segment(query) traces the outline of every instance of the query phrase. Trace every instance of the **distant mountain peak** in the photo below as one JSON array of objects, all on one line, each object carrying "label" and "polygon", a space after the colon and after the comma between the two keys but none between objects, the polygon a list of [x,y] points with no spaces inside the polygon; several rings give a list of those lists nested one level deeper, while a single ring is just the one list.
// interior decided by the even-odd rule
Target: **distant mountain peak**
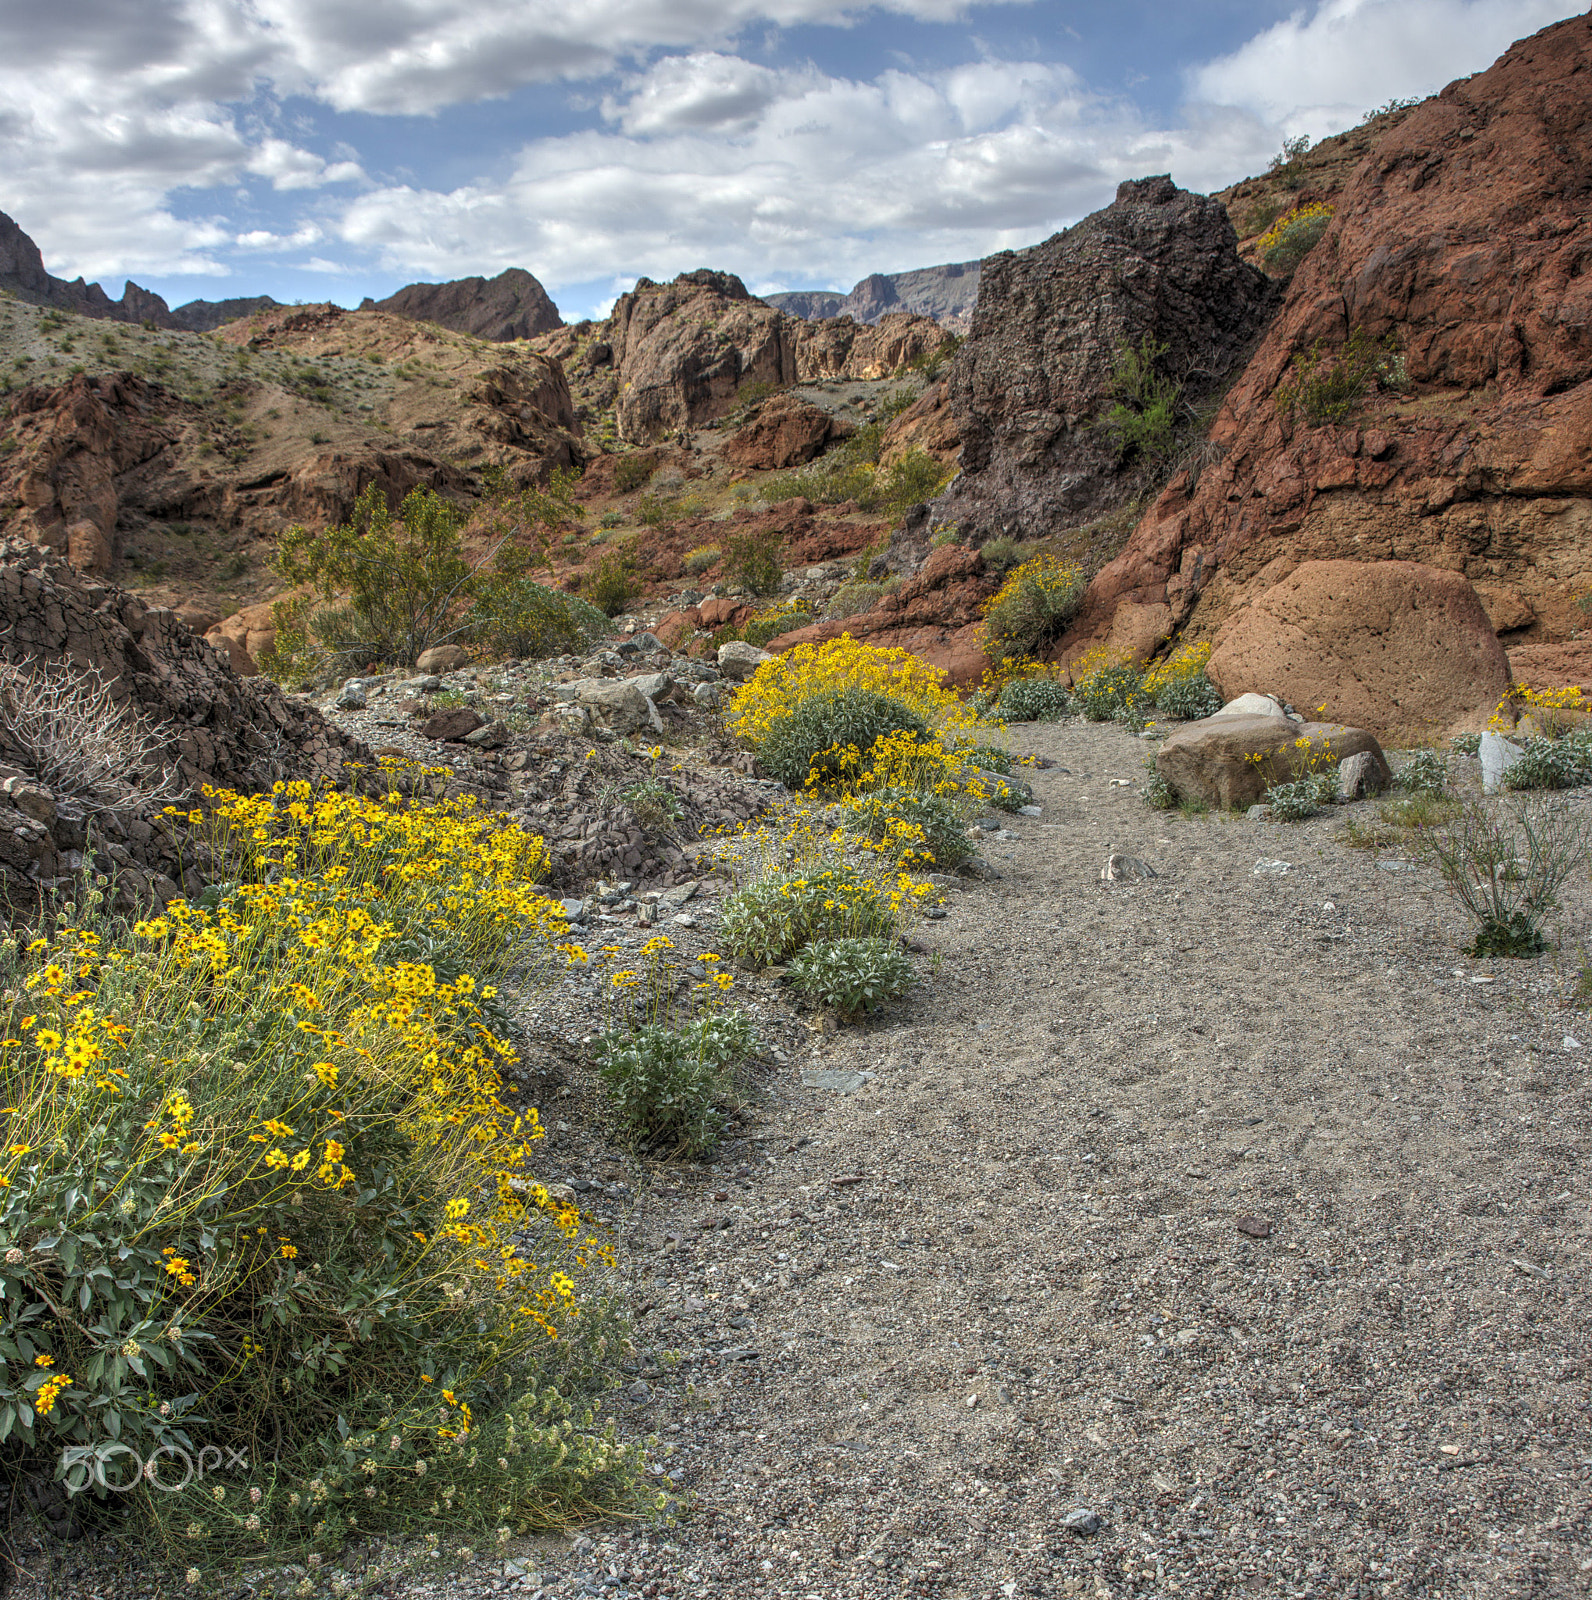
[{"label": "distant mountain peak", "polygon": [[951,332],[967,333],[977,299],[981,262],[976,260],[890,274],[869,274],[844,295],[831,291],[791,291],[763,296],[766,302],[787,313],[810,321],[848,315],[855,321],[873,324],[890,311],[905,311],[931,318]]}]

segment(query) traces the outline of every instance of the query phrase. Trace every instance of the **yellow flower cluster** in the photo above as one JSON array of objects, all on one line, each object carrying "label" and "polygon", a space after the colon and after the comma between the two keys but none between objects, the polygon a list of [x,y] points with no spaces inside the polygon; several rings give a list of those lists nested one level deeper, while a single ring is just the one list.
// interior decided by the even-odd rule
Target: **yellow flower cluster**
[{"label": "yellow flower cluster", "polygon": [[1212,646],[1208,641],[1182,643],[1164,658],[1150,666],[1143,676],[1142,682],[1147,695],[1152,699],[1173,686],[1187,681],[1204,672],[1211,654]]},{"label": "yellow flower cluster", "polygon": [[820,644],[805,644],[761,665],[736,695],[729,708],[728,726],[740,737],[754,744],[761,742],[773,727],[806,699],[855,687],[894,697],[919,712],[930,725],[948,733],[971,733],[978,725],[977,714],[944,684],[945,674],[905,650],[865,646],[848,635]]},{"label": "yellow flower cluster", "polygon": [[1272,225],[1256,242],[1255,249],[1264,258],[1267,252],[1282,239],[1283,235],[1295,226],[1316,217],[1332,218],[1335,208],[1328,202],[1314,202],[1289,211],[1275,221]]},{"label": "yellow flower cluster", "polygon": [[1592,699],[1584,695],[1580,685],[1534,688],[1523,682],[1515,682],[1510,685],[1494,712],[1490,725],[1496,730],[1510,731],[1524,707],[1529,709],[1546,735],[1556,737],[1592,714]]}]

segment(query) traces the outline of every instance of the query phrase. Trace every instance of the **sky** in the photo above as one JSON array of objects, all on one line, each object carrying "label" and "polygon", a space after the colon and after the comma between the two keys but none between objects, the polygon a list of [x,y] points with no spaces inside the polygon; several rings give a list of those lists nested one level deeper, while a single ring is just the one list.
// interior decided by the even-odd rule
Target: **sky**
[{"label": "sky", "polygon": [[248,294],[355,304],[408,283],[527,268],[544,283],[567,320],[601,314],[640,274],[661,280],[702,265],[738,272],[755,294],[794,288],[848,289],[861,276],[973,258],[1035,242],[1109,201],[1120,179],[1167,171],[1183,186],[1206,192],[1263,169],[1285,138],[1339,132],[1389,100],[1427,95],[1490,64],[1514,40],[1585,8],[1555,0],[881,0],[46,0],[0,0],[0,207],[33,236],[53,273],[99,280],[114,298],[129,277],[176,303]]}]

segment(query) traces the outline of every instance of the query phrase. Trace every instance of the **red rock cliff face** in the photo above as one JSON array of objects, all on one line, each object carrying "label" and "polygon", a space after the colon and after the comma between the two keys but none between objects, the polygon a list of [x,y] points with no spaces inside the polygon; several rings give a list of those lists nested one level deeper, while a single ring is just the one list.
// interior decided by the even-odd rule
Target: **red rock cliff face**
[{"label": "red rock cliff face", "polygon": [[[1142,521],[1125,549],[1092,582],[1067,654],[1094,638],[1164,635],[1180,628],[1206,638],[1306,559],[1411,560],[1465,574],[1508,644],[1562,640],[1584,620],[1571,597],[1592,585],[1592,151],[1592,22],[1583,16],[1564,21],[1514,46],[1490,69],[1425,102],[1376,144],[1343,192],[1331,228],[1297,273],[1283,309],[1226,402],[1211,436],[1222,457],[1196,480],[1181,474]],[[1356,329],[1401,351],[1407,386],[1371,392],[1347,422],[1320,427],[1280,410],[1276,398],[1298,354],[1342,348]]]}]

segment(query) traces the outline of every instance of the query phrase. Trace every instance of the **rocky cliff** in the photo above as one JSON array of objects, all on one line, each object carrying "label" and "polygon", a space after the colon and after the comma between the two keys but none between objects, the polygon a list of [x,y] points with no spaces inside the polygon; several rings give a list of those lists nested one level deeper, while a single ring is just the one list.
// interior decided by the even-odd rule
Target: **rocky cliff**
[{"label": "rocky cliff", "polygon": [[857,283],[847,295],[822,291],[794,291],[764,296],[766,302],[791,315],[810,320],[845,317],[871,325],[890,312],[909,313],[934,320],[949,332],[964,333],[969,329],[978,295],[981,261],[968,261],[891,274],[872,274]]},{"label": "rocky cliff", "polygon": [[365,299],[360,309],[381,311],[425,322],[494,342],[531,338],[562,326],[559,312],[539,281],[523,269],[511,268],[491,279],[473,277],[441,283],[414,283],[380,301]]},{"label": "rocky cliff", "polygon": [[1163,347],[1162,369],[1182,381],[1189,401],[1208,393],[1240,364],[1277,302],[1267,276],[1240,260],[1233,228],[1221,204],[1177,188],[1167,176],[1122,183],[1112,204],[1030,250],[986,259],[971,334],[956,355],[947,392],[962,444],[961,474],[936,508],[936,521],[957,523],[974,543],[997,534],[1033,539],[1078,524],[1111,508],[1130,492],[1113,441],[1099,423],[1111,402],[1112,371],[1122,351],[1149,339]]},{"label": "rocky cliff", "polygon": [[87,283],[81,278],[68,281],[56,277],[46,271],[39,248],[11,217],[0,212],[0,288],[25,302],[94,318],[138,323],[151,320],[158,326],[173,326],[164,299],[128,281],[121,301],[112,301],[98,283]]},{"label": "rocky cliff", "polygon": [[942,345],[945,332],[929,319],[894,313],[873,328],[842,317],[808,324],[750,296],[739,277],[702,268],[661,285],[644,278],[617,302],[600,337],[593,342],[615,374],[618,436],[630,444],[650,441],[674,430],[716,420],[768,391],[823,378],[878,379]]},{"label": "rocky cliff", "polygon": [[[1413,109],[1375,140],[1341,191],[1330,228],[1294,276],[1284,306],[1226,401],[1210,436],[1219,464],[1174,480],[1138,526],[1127,546],[1091,583],[1069,653],[1091,639],[1173,633],[1215,638],[1306,560],[1413,561],[1464,574],[1478,590],[1520,673],[1531,676],[1534,650],[1553,649],[1585,622],[1575,597],[1592,587],[1592,157],[1592,22],[1582,15],[1518,43],[1493,66]],[[1342,415],[1325,415],[1331,393],[1321,380],[1337,381]]]}]

